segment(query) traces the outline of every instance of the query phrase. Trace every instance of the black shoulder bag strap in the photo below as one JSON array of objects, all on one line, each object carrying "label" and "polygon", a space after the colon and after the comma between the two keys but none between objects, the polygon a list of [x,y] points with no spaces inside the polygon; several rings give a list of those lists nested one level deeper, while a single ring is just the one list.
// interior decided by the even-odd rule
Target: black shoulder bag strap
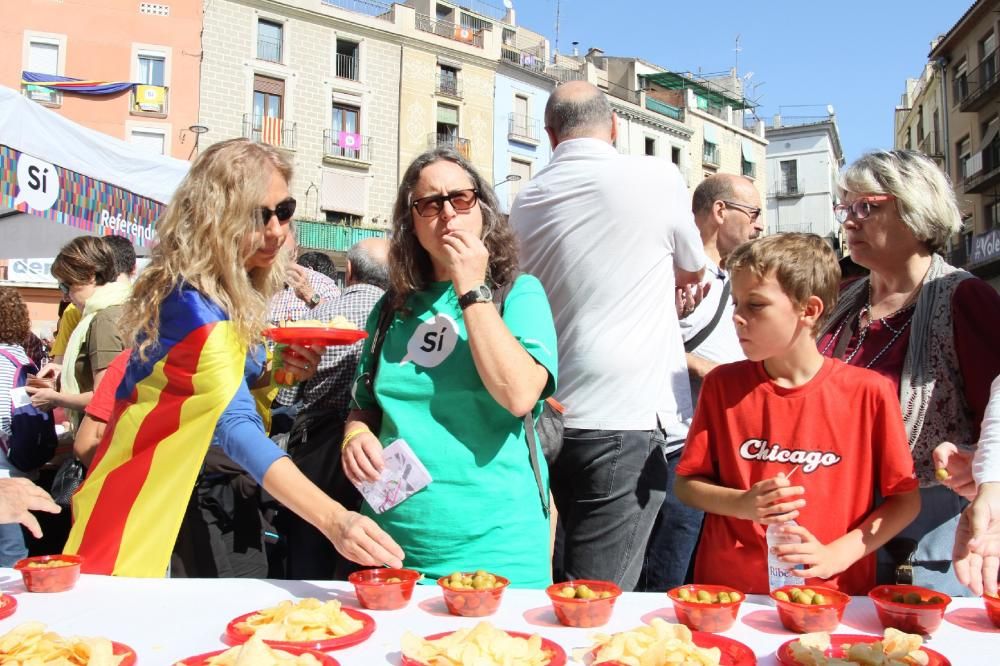
[{"label": "black shoulder bag strap", "polygon": [[[372,396],[374,396],[374,379],[386,333],[394,317],[394,311],[388,306],[392,299],[392,295],[387,293],[381,309],[371,345],[372,360],[364,379],[366,387]],[[537,451],[538,447],[534,427],[533,413],[529,411],[524,417],[524,423],[531,465],[538,489],[543,511],[546,517],[550,516],[548,498],[543,485]],[[512,289],[516,280],[523,273],[519,273],[506,284],[492,290],[492,301],[502,319],[504,309],[505,299]]]},{"label": "black shoulder bag strap", "polygon": [[714,331],[720,320],[728,302],[731,291],[731,280],[727,279],[725,282],[718,307],[711,321],[694,337],[684,343],[685,352],[689,353],[695,350]]}]

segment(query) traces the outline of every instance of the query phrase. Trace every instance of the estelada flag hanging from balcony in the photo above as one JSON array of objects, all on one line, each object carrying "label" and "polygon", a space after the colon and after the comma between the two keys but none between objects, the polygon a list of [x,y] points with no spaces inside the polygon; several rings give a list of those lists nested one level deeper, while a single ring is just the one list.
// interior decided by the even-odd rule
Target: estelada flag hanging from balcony
[{"label": "estelada flag hanging from balcony", "polygon": [[110,82],[78,79],[54,75],[26,71],[22,71],[22,84],[39,86],[65,92],[89,95],[109,95],[118,93],[128,90],[137,84],[130,82]]}]

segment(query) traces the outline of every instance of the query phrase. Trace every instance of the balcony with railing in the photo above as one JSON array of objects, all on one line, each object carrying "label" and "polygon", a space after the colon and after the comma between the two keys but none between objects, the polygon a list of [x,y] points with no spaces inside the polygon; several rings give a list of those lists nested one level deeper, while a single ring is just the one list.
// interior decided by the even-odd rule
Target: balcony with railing
[{"label": "balcony with railing", "polygon": [[371,163],[371,148],[372,138],[351,132],[328,130],[323,130],[324,160],[331,161],[348,161],[356,163]]},{"label": "balcony with railing", "polygon": [[544,73],[545,75],[559,82],[566,82],[579,80],[583,80],[587,77],[583,67],[577,68],[572,68],[556,65],[545,68]]},{"label": "balcony with railing", "polygon": [[296,145],[296,123],[288,122],[281,118],[271,117],[256,117],[249,113],[243,115],[243,121],[242,136],[258,143],[262,143],[289,150],[294,150]]},{"label": "balcony with railing", "polygon": [[462,91],[460,83],[456,75],[443,74],[439,72],[436,78],[436,93],[457,99],[462,99]]},{"label": "balcony with railing", "polygon": [[280,63],[282,58],[282,41],[279,39],[275,39],[263,36],[258,36],[257,45],[257,59],[276,63]]},{"label": "balcony with railing", "polygon": [[359,67],[358,58],[354,56],[338,53],[335,56],[335,74],[338,78],[359,81]]},{"label": "balcony with railing", "polygon": [[139,84],[132,87],[130,95],[130,114],[157,117],[165,116],[168,112],[168,87]]},{"label": "balcony with railing", "polygon": [[659,114],[684,123],[684,109],[676,107],[648,96],[645,97],[645,108]]},{"label": "balcony with railing", "polygon": [[321,4],[346,10],[357,13],[392,22],[394,18],[393,4],[376,0],[321,0]]},{"label": "balcony with railing", "polygon": [[386,236],[386,230],[370,227],[361,227],[297,218],[295,224],[297,242],[302,247],[324,250],[346,252],[359,241],[371,238],[380,238]]},{"label": "balcony with railing", "polygon": [[502,61],[512,64],[527,70],[539,73],[544,73],[546,64],[544,52],[544,44],[537,45],[526,48],[518,48],[517,46],[505,44],[501,48],[501,57]]},{"label": "balcony with railing", "polygon": [[801,185],[797,181],[779,182],[773,191],[773,196],[780,199],[787,198],[798,198],[804,195]]},{"label": "balcony with railing", "polygon": [[719,167],[720,165],[720,156],[719,145],[706,141],[703,145],[702,161],[704,165]]},{"label": "balcony with railing", "polygon": [[541,142],[541,123],[539,119],[522,114],[514,113],[510,113],[508,119],[508,140],[537,145]]},{"label": "balcony with railing", "polygon": [[1000,183],[1000,136],[996,136],[988,145],[983,147],[981,152],[969,160],[963,184],[964,193],[981,193],[989,190]]},{"label": "balcony with railing", "polygon": [[929,157],[934,158],[943,158],[943,147],[937,133],[932,131],[925,134],[922,140],[918,141],[917,149]]},{"label": "balcony with railing", "polygon": [[983,59],[977,67],[968,76],[968,86],[967,95],[959,99],[960,105],[960,111],[965,112],[976,111],[981,109],[991,102],[996,100],[1000,91],[1000,76],[998,76],[998,51],[994,51]]},{"label": "balcony with railing", "polygon": [[483,48],[483,31],[448,21],[443,21],[418,13],[416,17],[415,25],[418,30],[426,32],[474,46],[479,48]]},{"label": "balcony with railing", "polygon": [[970,87],[969,79],[967,73],[962,73],[962,74],[953,78],[952,87],[953,85],[953,98],[959,105],[963,104],[969,95]]},{"label": "balcony with railing", "polygon": [[458,153],[467,160],[471,160],[471,142],[469,139],[447,134],[432,133],[428,135],[428,146],[430,149],[439,148],[450,148]]}]

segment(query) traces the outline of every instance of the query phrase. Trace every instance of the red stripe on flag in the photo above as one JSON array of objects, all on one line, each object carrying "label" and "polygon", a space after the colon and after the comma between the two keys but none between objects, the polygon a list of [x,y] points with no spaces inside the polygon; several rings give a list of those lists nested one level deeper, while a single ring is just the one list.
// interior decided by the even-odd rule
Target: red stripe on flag
[{"label": "red stripe on flag", "polygon": [[[174,345],[168,353],[164,365],[169,391],[161,391],[157,404],[143,420],[135,436],[130,459],[107,475],[82,535],[78,552],[84,559],[81,572],[111,575],[114,569],[128,517],[137,498],[147,479],[156,447],[166,437],[176,432],[180,425],[180,413],[185,401],[193,392],[193,375],[183,369],[192,367],[191,361],[179,361],[177,357],[190,353],[200,357],[201,350],[217,322],[193,330],[183,341]],[[192,365],[197,368],[197,361]]]}]

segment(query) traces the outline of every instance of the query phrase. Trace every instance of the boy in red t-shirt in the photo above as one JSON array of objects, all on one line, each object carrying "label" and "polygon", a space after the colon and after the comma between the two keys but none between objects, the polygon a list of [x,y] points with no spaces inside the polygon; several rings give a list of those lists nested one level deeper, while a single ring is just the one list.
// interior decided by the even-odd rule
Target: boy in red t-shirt
[{"label": "boy in red t-shirt", "polygon": [[[918,514],[920,500],[899,403],[890,382],[874,372],[821,356],[814,335],[836,303],[840,271],[834,252],[820,237],[810,234],[779,234],[741,245],[729,258],[737,335],[748,360],[718,367],[705,378],[692,425],[678,468],[675,492],[682,501],[707,513],[696,556],[695,582],[728,585],[748,593],[768,593],[766,526],[796,520],[798,524],[778,529],[801,538],[801,543],[776,546],[774,551],[783,561],[802,568],[797,573],[809,583],[830,586],[852,595],[864,595],[875,583],[875,552]],[[877,495],[885,500],[876,506]]]}]

